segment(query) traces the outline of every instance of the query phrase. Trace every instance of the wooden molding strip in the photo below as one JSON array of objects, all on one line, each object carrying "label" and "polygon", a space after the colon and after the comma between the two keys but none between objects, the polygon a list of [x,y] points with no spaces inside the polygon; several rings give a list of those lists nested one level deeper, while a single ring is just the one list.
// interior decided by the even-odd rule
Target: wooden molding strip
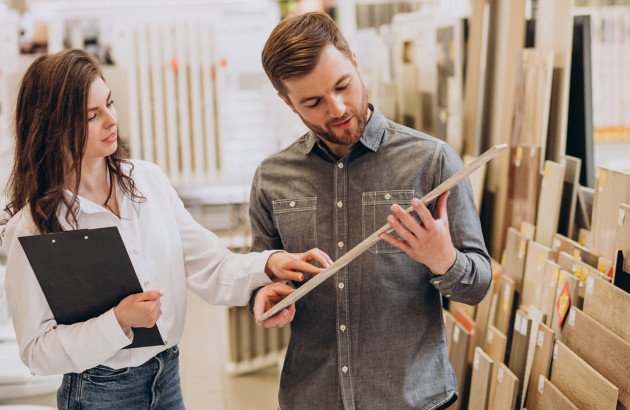
[{"label": "wooden molding strip", "polygon": [[[337,260],[327,268],[314,277],[262,315],[258,320],[262,321],[276,314],[308,293],[320,284],[360,255],[380,240],[379,235],[385,232],[389,232],[393,229],[389,223],[387,223]],[[495,157],[501,152],[507,148],[508,144],[498,144],[488,150],[468,165],[461,169],[424,196],[421,200],[426,206],[436,199],[443,193],[451,189],[474,171]],[[412,216],[416,214],[412,206],[405,211]]]}]

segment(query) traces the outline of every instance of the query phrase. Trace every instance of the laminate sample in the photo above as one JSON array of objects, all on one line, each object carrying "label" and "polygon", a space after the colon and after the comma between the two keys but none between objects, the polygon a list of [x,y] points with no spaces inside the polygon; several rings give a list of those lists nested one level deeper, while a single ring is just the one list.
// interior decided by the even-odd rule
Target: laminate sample
[{"label": "laminate sample", "polygon": [[[567,271],[561,269],[558,278],[558,284],[556,292],[556,297],[554,303],[551,327],[554,331],[559,331],[564,323],[570,305],[575,305],[578,301],[579,284],[580,280]],[[567,289],[569,293],[565,293]]]},{"label": "laminate sample", "polygon": [[554,347],[550,381],[572,402],[579,408],[586,408],[606,410],[612,410],[616,409],[618,395],[619,389],[607,380],[587,363],[560,341],[557,341]]},{"label": "laminate sample", "polygon": [[523,276],[527,251],[527,244],[528,240],[516,228],[509,228],[508,230],[505,254],[505,261],[503,269],[502,276],[507,276],[514,280],[515,287],[515,291],[520,293],[522,290],[522,286]]},{"label": "laminate sample", "polygon": [[[623,255],[623,261],[622,270],[628,274],[630,274],[630,205],[625,203],[619,205],[616,232],[614,246],[615,251],[621,250]],[[615,254],[613,260],[616,261],[617,259]],[[617,270],[615,262],[614,270]]]},{"label": "laminate sample", "polygon": [[538,205],[536,227],[536,241],[546,246],[550,247],[552,243],[553,235],[557,232],[559,216],[562,198],[562,190],[564,183],[565,164],[551,161],[545,161]]},{"label": "laminate sample", "polygon": [[544,263],[543,277],[542,280],[543,284],[540,310],[545,314],[545,323],[547,326],[551,326],[551,321],[553,317],[553,312],[560,269],[562,268],[556,263],[547,259]]},{"label": "laminate sample", "polygon": [[471,380],[470,392],[468,406],[468,410],[484,410],[488,408],[488,398],[490,391],[491,380],[493,372],[494,362],[479,346],[475,350]]},{"label": "laminate sample", "polygon": [[514,409],[516,404],[518,388],[518,379],[504,363],[498,363],[497,373],[495,387],[493,409],[497,410]]},{"label": "laminate sample", "polygon": [[468,350],[471,336],[467,329],[460,323],[456,322],[453,330],[453,334],[451,346],[449,350],[449,360],[455,373],[457,379],[459,398],[453,405],[453,409],[466,408],[470,383],[468,381]]},{"label": "laminate sample", "polygon": [[578,408],[555,386],[546,377],[540,376],[537,385],[538,385],[533,394],[537,396],[535,405],[526,407],[530,410],[556,410],[560,409],[567,410],[578,410]]},{"label": "laminate sample", "polygon": [[540,152],[541,148],[536,146],[510,146],[510,160],[507,195],[505,227],[510,227],[519,228],[523,221],[533,224],[536,224],[536,214],[538,202],[538,197],[540,182]]},{"label": "laminate sample", "polygon": [[545,262],[549,257],[552,249],[535,241],[529,241],[528,246],[523,279],[523,283],[520,303],[525,306],[533,305],[542,310],[542,304],[543,290],[548,284],[543,282],[543,277]]},{"label": "laminate sample", "polygon": [[495,323],[496,328],[506,335],[511,331],[511,327],[515,303],[515,281],[503,273],[499,279],[499,287],[498,300],[496,312]]},{"label": "laminate sample", "polygon": [[495,297],[495,283],[493,280],[486,296],[477,306],[475,317],[475,332],[473,336],[473,347],[483,347],[488,325],[490,322],[490,315],[493,303],[492,302]]},{"label": "laminate sample", "polygon": [[572,307],[566,325],[563,329],[564,339],[567,346],[604,377],[618,388],[619,392],[617,409],[630,409],[630,343],[624,340],[583,312],[575,307]]},{"label": "laminate sample", "polygon": [[630,322],[627,318],[628,310],[630,306],[630,294],[615,286],[593,275],[587,278],[585,292],[583,310],[588,315],[625,340],[630,342]]},{"label": "laminate sample", "polygon": [[518,379],[517,396],[517,400],[520,404],[522,385],[526,371],[526,367],[528,362],[528,358],[530,339],[530,334],[532,325],[532,321],[525,312],[519,309],[516,313],[509,360],[508,367]]},{"label": "laminate sample", "polygon": [[598,167],[596,174],[597,180],[594,194],[592,224],[591,232],[592,238],[592,248],[602,255],[612,259],[616,256],[614,247],[616,234],[618,223],[619,207],[621,203],[630,204],[630,174],[625,173],[601,167]]},{"label": "laminate sample", "polygon": [[526,407],[529,409],[541,408],[538,402],[539,397],[537,393],[539,386],[539,378],[542,377],[548,378],[550,372],[555,335],[554,331],[544,324],[539,324],[534,352],[526,398]]},{"label": "laminate sample", "polygon": [[565,172],[562,193],[562,198],[557,232],[570,238],[574,238],[576,229],[575,220],[575,215],[577,203],[577,191],[579,184],[581,165],[581,159],[572,156],[564,155],[560,159],[565,165]]}]

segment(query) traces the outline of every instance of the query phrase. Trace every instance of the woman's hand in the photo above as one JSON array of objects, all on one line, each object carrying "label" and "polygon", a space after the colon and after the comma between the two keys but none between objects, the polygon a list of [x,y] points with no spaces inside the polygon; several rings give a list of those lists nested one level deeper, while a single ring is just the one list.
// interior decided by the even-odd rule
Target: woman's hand
[{"label": "woman's hand", "polygon": [[271,308],[295,290],[291,287],[283,283],[279,282],[267,285],[260,289],[255,299],[253,310],[257,325],[267,328],[279,328],[284,326],[292,321],[296,311],[295,304],[292,304],[275,315],[261,322],[258,319],[262,314]]},{"label": "woman's hand", "polygon": [[129,327],[144,327],[149,328],[153,326],[162,314],[160,299],[164,292],[160,290],[152,290],[141,293],[133,294],[128,296],[121,301],[114,309],[114,313],[119,324],[123,329]]},{"label": "woman's hand", "polygon": [[277,278],[283,280],[303,281],[304,276],[300,271],[316,274],[324,270],[311,264],[312,261],[317,261],[325,268],[332,264],[332,261],[328,255],[316,247],[304,253],[297,253],[275,252],[269,258],[265,267],[265,273],[272,279]]}]

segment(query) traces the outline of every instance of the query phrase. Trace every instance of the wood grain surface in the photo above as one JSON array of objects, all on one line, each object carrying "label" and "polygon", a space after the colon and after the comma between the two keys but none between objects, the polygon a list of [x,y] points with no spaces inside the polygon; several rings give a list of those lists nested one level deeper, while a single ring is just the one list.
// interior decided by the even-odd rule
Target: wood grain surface
[{"label": "wood grain surface", "polygon": [[478,346],[475,350],[471,379],[471,383],[468,407],[469,410],[486,410],[488,405],[488,398],[490,391],[491,380],[494,366],[494,361]]}]

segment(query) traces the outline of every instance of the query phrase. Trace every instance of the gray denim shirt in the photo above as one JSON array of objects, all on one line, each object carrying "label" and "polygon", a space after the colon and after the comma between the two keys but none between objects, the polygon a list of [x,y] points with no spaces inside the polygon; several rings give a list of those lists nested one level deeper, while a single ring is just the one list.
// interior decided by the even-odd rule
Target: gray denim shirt
[{"label": "gray denim shirt", "polygon": [[[440,294],[452,300],[472,304],[480,302],[488,290],[491,279],[490,260],[484,243],[470,183],[466,180],[452,189],[448,201],[448,215],[452,239],[457,252],[456,262],[444,276],[434,276],[425,265],[415,261],[401,250],[381,241],[297,302],[295,318],[291,324],[291,337],[281,377],[279,403],[281,409],[379,409],[436,408],[452,400],[457,393],[457,382],[447,355],[447,345]],[[250,206],[254,250],[281,249],[291,252],[303,252],[316,246],[336,260],[384,224],[391,204],[396,203],[407,209],[413,197],[420,198],[462,167],[460,157],[444,142],[386,119],[375,108],[360,141],[350,147],[349,153],[342,159],[335,158],[313,132],[308,132],[287,148],[263,161],[256,171],[251,193]]]}]

